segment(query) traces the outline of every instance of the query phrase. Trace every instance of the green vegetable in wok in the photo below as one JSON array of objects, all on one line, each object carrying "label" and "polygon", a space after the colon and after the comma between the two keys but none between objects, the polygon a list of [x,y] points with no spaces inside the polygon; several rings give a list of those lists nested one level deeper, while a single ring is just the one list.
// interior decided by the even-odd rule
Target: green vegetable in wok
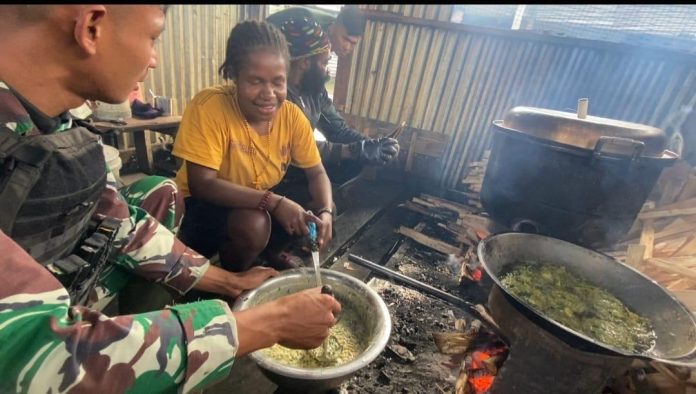
[{"label": "green vegetable in wok", "polygon": [[545,316],[598,341],[624,350],[641,352],[647,350],[654,344],[655,336],[648,320],[631,311],[618,299],[606,291],[593,285],[582,279],[575,276],[563,266],[550,264],[541,264],[519,263],[514,266],[510,272],[502,277],[502,283],[508,291],[523,300]]}]

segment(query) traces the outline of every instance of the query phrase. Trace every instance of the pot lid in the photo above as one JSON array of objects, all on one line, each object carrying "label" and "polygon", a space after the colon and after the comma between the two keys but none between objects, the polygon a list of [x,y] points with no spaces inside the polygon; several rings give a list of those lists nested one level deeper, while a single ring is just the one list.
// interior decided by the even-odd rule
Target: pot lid
[{"label": "pot lid", "polygon": [[651,126],[612,119],[593,116],[585,116],[581,109],[576,113],[530,107],[518,106],[507,112],[502,123],[503,127],[541,138],[582,148],[594,149],[601,137],[619,137],[611,140],[625,143],[601,148],[605,151],[622,154],[627,154],[642,142],[644,146],[641,151],[643,156],[662,157],[666,142],[666,136],[662,130]]}]

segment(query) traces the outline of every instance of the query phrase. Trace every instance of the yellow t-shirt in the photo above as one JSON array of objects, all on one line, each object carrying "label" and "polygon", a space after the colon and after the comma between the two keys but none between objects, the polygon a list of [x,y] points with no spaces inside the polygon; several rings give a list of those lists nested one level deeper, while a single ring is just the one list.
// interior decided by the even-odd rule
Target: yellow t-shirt
[{"label": "yellow t-shirt", "polygon": [[[302,168],[310,168],[321,163],[319,152],[313,137],[313,133],[309,122],[299,107],[287,100],[281,105],[272,122],[270,136],[261,136],[250,127],[246,127],[237,103],[235,85],[231,84],[206,89],[198,93],[187,107],[184,113],[176,136],[173,153],[185,161],[176,176],[177,185],[185,197],[190,196],[186,166],[187,161],[216,170],[219,178],[240,185],[265,190],[277,185],[283,178],[290,164]],[[254,184],[258,177],[259,185]]]}]

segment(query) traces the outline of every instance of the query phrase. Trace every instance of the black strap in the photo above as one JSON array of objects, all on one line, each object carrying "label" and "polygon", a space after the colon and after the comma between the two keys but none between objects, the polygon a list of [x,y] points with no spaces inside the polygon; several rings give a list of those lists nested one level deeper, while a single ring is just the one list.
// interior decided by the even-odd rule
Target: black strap
[{"label": "black strap", "polygon": [[9,177],[2,180],[0,194],[0,207],[2,207],[2,215],[0,215],[0,229],[7,234],[11,234],[16,217],[27,197],[39,178],[43,166],[51,154],[50,150],[30,145],[14,132],[4,126],[0,130],[0,157],[3,161],[1,177]]}]

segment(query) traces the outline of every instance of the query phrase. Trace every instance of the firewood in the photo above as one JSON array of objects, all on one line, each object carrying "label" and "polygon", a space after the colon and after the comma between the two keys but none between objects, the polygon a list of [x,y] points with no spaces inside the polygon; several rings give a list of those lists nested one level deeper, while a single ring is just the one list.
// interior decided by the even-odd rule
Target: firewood
[{"label": "firewood", "polygon": [[461,204],[451,201],[430,195],[421,193],[421,199],[422,199],[437,206],[444,207],[456,212],[460,214],[460,215],[465,214],[472,214],[471,210],[467,207]]},{"label": "firewood", "polygon": [[408,227],[400,226],[397,233],[404,235],[420,244],[428,247],[442,253],[447,255],[450,254],[458,255],[460,252],[460,248],[451,245],[439,240],[430,237],[426,235],[420,233]]},{"label": "firewood", "polygon": [[666,271],[673,273],[678,274],[693,280],[696,280],[696,271],[674,264],[668,259],[662,258],[651,258],[646,260],[647,263],[654,265]]},{"label": "firewood", "polygon": [[464,332],[434,332],[431,334],[439,352],[443,354],[453,355],[456,354],[462,354],[466,352],[475,336]]},{"label": "firewood", "polygon": [[696,237],[693,237],[673,253],[670,257],[686,257],[696,255]]},{"label": "firewood", "polygon": [[462,361],[460,365],[460,370],[455,385],[455,394],[472,394],[473,391],[468,382],[468,375],[465,361]]}]

